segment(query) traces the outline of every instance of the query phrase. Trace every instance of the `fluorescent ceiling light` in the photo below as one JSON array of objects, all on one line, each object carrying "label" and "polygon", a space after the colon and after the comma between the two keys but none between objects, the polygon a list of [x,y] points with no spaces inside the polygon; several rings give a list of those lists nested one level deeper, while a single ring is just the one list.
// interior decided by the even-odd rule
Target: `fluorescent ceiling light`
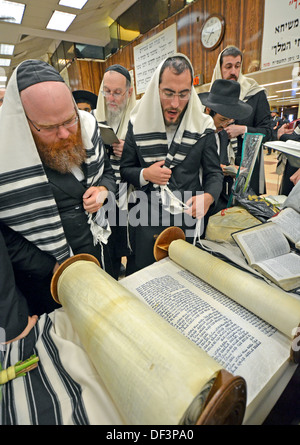
[{"label": "fluorescent ceiling light", "polygon": [[14,49],[14,45],[4,44],[0,44],[0,54],[3,55],[13,55]]},{"label": "fluorescent ceiling light", "polygon": [[11,62],[11,59],[4,59],[0,58],[0,66],[10,66]]},{"label": "fluorescent ceiling light", "polygon": [[54,11],[54,12],[47,26],[47,29],[51,29],[61,31],[66,31],[73,21],[77,15],[73,14],[66,13],[59,11]]},{"label": "fluorescent ceiling light", "polygon": [[300,89],[300,87],[297,88],[289,89],[288,89],[277,91],[278,93],[283,92],[293,91],[298,90]]},{"label": "fluorescent ceiling light", "polygon": [[7,80],[7,76],[0,76],[0,82],[1,84],[6,82]]},{"label": "fluorescent ceiling light", "polygon": [[89,0],[60,0],[59,3],[59,5],[70,7],[78,9],[82,9],[87,2]]},{"label": "fluorescent ceiling light", "polygon": [[267,86],[268,86],[280,84],[290,82],[292,82],[292,79],[289,80],[281,81],[265,84],[260,86],[266,87]]},{"label": "fluorescent ceiling light", "polygon": [[274,95],[272,96],[268,96],[267,98],[269,101],[269,99],[278,97],[278,95]]},{"label": "fluorescent ceiling light", "polygon": [[25,5],[21,3],[12,2],[4,0],[0,0],[0,13],[1,21],[9,22],[19,24],[21,24],[22,21],[25,8]]}]

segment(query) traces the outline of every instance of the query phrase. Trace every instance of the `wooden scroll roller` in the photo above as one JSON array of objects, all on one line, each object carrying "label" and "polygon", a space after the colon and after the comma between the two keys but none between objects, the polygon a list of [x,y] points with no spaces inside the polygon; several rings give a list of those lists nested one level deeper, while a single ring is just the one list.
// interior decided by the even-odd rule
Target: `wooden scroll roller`
[{"label": "wooden scroll roller", "polygon": [[94,258],[88,255],[76,255],[62,264],[53,277],[51,291],[54,299],[61,303],[93,364],[103,381],[116,407],[127,425],[183,425],[242,424],[246,406],[246,384],[242,377],[234,377],[205,352],[179,332],[142,301],[101,269]]},{"label": "wooden scroll roller", "polygon": [[259,279],[245,271],[239,269],[203,250],[184,241],[184,232],[179,228],[170,227],[162,232],[157,238],[154,247],[154,255],[156,260],[162,259],[163,257],[168,255],[170,259],[195,275],[236,302],[264,320],[277,329],[292,340],[292,344],[290,354],[290,360],[296,363],[300,363],[300,301],[279,288],[270,285],[264,281]]}]

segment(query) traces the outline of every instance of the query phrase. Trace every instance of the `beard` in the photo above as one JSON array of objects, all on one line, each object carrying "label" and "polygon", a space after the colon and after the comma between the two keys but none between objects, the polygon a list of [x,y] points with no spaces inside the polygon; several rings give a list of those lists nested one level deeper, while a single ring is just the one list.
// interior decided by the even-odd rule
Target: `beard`
[{"label": "beard", "polygon": [[[105,106],[106,110],[106,116],[108,124],[108,125],[113,126],[119,124],[120,121],[124,110],[125,110],[127,103],[128,96],[128,92],[127,91],[124,97],[124,101],[120,104],[116,104],[116,108],[108,106],[111,104],[106,102]],[[111,103],[114,104],[114,102]]]},{"label": "beard", "polygon": [[63,174],[70,173],[75,166],[80,167],[86,158],[86,152],[84,146],[83,148],[80,126],[78,124],[78,129],[76,134],[70,134],[68,138],[51,144],[47,144],[41,140],[39,135],[33,135],[39,155],[43,163],[50,168]]}]

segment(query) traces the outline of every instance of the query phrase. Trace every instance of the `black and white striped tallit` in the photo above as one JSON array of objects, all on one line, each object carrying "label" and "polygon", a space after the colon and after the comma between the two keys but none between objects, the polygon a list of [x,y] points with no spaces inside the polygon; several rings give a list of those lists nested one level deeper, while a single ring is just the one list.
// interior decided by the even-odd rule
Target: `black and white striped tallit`
[{"label": "black and white striped tallit", "polygon": [[[70,256],[71,252],[65,237],[57,207],[54,199],[31,133],[20,98],[17,83],[17,67],[7,85],[5,104],[1,107],[0,124],[0,151],[1,155],[0,172],[0,219],[14,230],[20,233],[42,250],[54,256],[59,263]],[[80,120],[83,143],[86,150],[86,186],[98,185],[103,173],[104,165],[104,150],[99,138],[97,124],[93,116],[79,111]],[[94,222],[90,221],[91,229],[95,229]]]},{"label": "black and white striped tallit", "polygon": [[59,309],[48,315],[44,314],[27,337],[6,345],[6,351],[0,352],[1,364],[4,370],[21,360],[25,360],[33,354],[38,356],[39,360],[37,368],[20,377],[9,382],[1,387],[2,393],[0,400],[0,424],[7,425],[121,425],[122,421],[101,379],[83,348],[77,334],[73,329],[70,321],[63,309]]},{"label": "black and white striped tallit", "polygon": [[[171,169],[182,162],[196,143],[208,133],[214,132],[215,128],[214,123],[211,117],[203,113],[202,109],[202,105],[193,86],[191,84],[191,95],[187,107],[173,138],[171,145],[169,147],[159,93],[159,77],[163,61],[157,68],[153,75],[144,95],[132,111],[130,119],[133,125],[133,131],[136,143],[146,164],[150,165],[155,162],[165,160],[165,166]],[[161,197],[165,209],[174,214],[175,213],[183,212],[186,208],[185,204],[178,200],[171,191],[168,186],[155,186],[160,189]],[[188,58],[180,53],[176,53],[173,57],[184,57],[192,68],[192,66]]]}]

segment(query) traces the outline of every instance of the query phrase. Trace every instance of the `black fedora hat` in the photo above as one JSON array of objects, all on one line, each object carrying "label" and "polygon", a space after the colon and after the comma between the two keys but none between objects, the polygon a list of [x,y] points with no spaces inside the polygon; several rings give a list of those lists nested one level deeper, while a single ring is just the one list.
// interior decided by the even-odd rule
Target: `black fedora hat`
[{"label": "black fedora hat", "polygon": [[98,96],[95,94],[87,90],[77,90],[72,92],[74,98],[76,103],[81,103],[85,102],[90,104],[93,110],[94,109],[95,109],[97,105]]},{"label": "black fedora hat", "polygon": [[198,94],[202,104],[211,109],[217,113],[228,118],[235,119],[242,119],[248,117],[252,111],[252,107],[239,99],[240,91],[240,84],[234,80],[216,79],[211,88],[210,92]]}]

